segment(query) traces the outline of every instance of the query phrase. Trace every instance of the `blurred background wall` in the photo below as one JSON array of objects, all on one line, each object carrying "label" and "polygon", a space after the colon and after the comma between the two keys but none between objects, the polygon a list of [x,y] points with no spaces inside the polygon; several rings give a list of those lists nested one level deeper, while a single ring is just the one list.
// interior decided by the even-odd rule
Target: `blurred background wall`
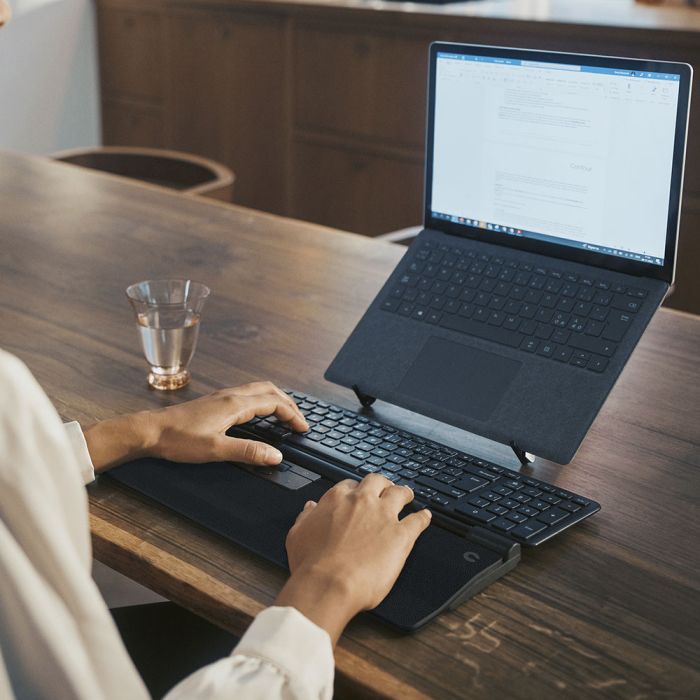
[{"label": "blurred background wall", "polygon": [[65,148],[98,145],[101,141],[99,115],[99,91],[94,8],[91,0],[9,0],[13,10],[13,19],[0,33],[0,147],[29,153],[46,154]]}]

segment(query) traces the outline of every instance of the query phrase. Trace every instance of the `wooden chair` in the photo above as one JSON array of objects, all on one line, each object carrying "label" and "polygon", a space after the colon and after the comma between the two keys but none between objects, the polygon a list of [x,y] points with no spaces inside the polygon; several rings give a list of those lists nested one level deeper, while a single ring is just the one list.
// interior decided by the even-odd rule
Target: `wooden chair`
[{"label": "wooden chair", "polygon": [[177,190],[186,195],[204,196],[231,202],[235,177],[232,170],[225,166],[212,160],[186,153],[168,150],[137,147],[106,146],[67,150],[51,155],[53,159],[134,179]]}]

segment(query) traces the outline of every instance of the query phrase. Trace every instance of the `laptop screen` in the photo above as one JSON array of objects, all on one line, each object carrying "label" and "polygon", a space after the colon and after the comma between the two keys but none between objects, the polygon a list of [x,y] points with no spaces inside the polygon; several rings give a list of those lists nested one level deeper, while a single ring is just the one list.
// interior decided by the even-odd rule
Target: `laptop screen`
[{"label": "laptop screen", "polygon": [[547,61],[516,57],[527,53],[507,49],[503,55],[455,52],[446,45],[433,58],[432,166],[427,213],[435,220],[482,230],[482,241],[506,235],[663,267],[666,261],[679,105],[681,75],[673,70],[678,64],[652,64],[662,70],[643,70],[623,65],[586,65],[586,56],[564,55],[566,62],[558,62],[557,54],[546,54]]}]

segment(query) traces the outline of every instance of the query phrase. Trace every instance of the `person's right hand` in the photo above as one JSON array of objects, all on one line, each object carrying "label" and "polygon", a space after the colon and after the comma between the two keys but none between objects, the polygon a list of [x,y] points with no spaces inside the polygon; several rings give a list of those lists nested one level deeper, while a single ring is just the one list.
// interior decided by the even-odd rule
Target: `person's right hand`
[{"label": "person's right hand", "polygon": [[431,513],[425,509],[408,515],[399,521],[398,515],[405,506],[413,500],[413,492],[409,487],[395,485],[382,476],[370,474],[361,482],[346,480],[335,485],[316,503],[310,500],[287,535],[287,548],[291,577],[276,603],[296,607],[310,619],[327,630],[334,643],[349,620],[360,611],[376,607],[389,593],[418,537],[430,523]]}]

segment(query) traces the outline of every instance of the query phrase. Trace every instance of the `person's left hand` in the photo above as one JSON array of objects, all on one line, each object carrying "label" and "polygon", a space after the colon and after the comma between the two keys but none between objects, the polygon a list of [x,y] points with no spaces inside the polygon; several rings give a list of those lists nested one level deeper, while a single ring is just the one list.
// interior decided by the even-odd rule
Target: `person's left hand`
[{"label": "person's left hand", "polygon": [[259,441],[229,437],[225,433],[231,426],[247,422],[256,416],[274,415],[293,429],[302,432],[310,429],[300,410],[290,397],[270,382],[258,382],[227,389],[184,403],[157,410],[137,413],[97,423],[84,431],[91,457],[97,472],[141,456],[155,456],[173,461],[199,463],[214,461],[231,461],[262,465],[273,465],[282,461],[282,455],[276,448]]}]

